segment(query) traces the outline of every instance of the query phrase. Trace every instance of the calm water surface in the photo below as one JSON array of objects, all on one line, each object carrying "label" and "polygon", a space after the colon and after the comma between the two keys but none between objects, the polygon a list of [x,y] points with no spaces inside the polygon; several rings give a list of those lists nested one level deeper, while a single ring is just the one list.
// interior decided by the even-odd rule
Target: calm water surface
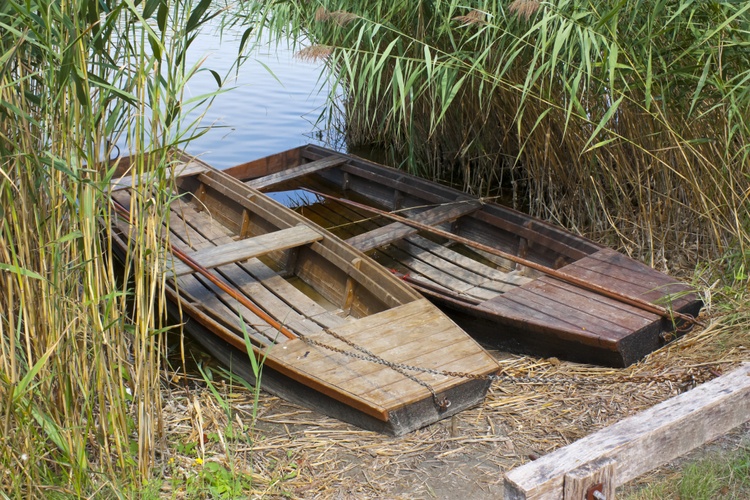
[{"label": "calm water surface", "polygon": [[[202,68],[214,70],[223,78],[227,77],[231,89],[217,97],[201,122],[201,127],[211,127],[205,135],[191,142],[186,148],[191,154],[198,155],[217,168],[224,168],[308,143],[325,144],[328,133],[315,125],[319,115],[324,111],[328,90],[323,73],[323,63],[311,63],[296,58],[287,44],[268,44],[253,51],[236,74],[233,68],[244,27],[226,29],[220,34],[217,21],[216,26],[206,26],[190,48],[188,64],[194,64],[205,57]],[[209,71],[201,71],[189,82],[185,99],[215,92],[218,85]]]}]

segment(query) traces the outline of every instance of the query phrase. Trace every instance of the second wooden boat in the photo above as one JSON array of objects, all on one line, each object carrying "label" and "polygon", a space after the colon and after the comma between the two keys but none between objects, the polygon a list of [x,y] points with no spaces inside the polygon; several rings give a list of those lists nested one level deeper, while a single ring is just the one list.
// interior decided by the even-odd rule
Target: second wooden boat
[{"label": "second wooden boat", "polygon": [[[175,258],[164,266],[170,312],[200,344],[239,375],[254,381],[251,356],[264,361],[261,386],[274,394],[367,429],[399,435],[431,423],[481,402],[499,366],[496,361],[439,309],[359,251],[280,204],[197,159],[177,154],[172,168],[176,186],[167,221],[159,236],[168,240]],[[121,213],[112,230],[121,258],[141,231],[129,213],[134,196],[151,196],[148,179],[125,177],[112,183],[112,198]],[[128,159],[123,159],[120,169],[127,169]]]},{"label": "second wooden boat", "polygon": [[315,146],[305,146],[233,167],[224,172],[293,205],[302,214],[359,248],[450,312],[469,333],[492,346],[612,366],[627,366],[665,344],[700,311],[702,304],[691,288],[664,274],[608,248],[517,211],[468,196],[462,192],[366,160]]}]

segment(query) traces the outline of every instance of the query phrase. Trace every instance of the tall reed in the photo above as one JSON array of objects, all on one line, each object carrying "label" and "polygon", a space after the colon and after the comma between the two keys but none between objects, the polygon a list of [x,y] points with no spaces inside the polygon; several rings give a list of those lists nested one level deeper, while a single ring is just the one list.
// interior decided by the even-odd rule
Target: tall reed
[{"label": "tall reed", "polygon": [[344,90],[350,144],[376,144],[386,149],[394,162],[431,177],[462,181],[466,189],[485,195],[504,185],[511,191],[516,205],[617,246],[663,269],[724,255],[746,265],[750,259],[750,222],[747,209],[750,186],[750,92],[750,4],[730,1],[704,2],[691,0],[614,2],[605,0],[390,2],[322,0],[249,3],[250,15],[265,19],[264,28],[274,34],[305,33],[313,45],[300,51],[301,57],[326,58],[334,76],[333,93]]},{"label": "tall reed", "polygon": [[[182,124],[186,104],[180,95],[189,75],[197,69],[185,67],[185,53],[199,27],[210,17],[210,0],[159,0],[150,2],[9,0],[0,4],[0,489],[11,497],[45,498],[55,493],[66,496],[119,495],[122,487],[139,488],[151,478],[156,451],[162,446],[160,375],[163,285],[156,270],[164,256],[159,239],[165,219],[168,148],[189,138],[191,128]],[[108,226],[113,215],[107,189],[114,170],[107,161],[121,152],[137,156],[130,174],[156,173],[154,186],[143,186],[129,210],[137,215],[139,232],[125,262],[130,281],[115,268]]]}]

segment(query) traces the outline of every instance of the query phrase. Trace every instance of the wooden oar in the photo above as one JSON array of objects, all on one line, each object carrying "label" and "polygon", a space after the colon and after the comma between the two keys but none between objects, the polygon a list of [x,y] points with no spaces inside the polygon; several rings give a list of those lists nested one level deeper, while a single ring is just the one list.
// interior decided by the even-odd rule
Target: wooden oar
[{"label": "wooden oar", "polygon": [[507,259],[519,264],[536,270],[555,278],[578,287],[582,288],[671,320],[677,318],[692,324],[699,324],[695,317],[675,311],[670,311],[665,308],[639,298],[629,296],[567,274],[543,265],[460,236],[386,211],[350,200],[323,193],[307,188],[302,188],[310,193],[380,215],[404,224],[451,240],[482,251]]},{"label": "wooden oar", "polygon": [[[170,252],[192,269],[206,278],[219,288],[255,314],[269,325],[288,338],[293,339],[298,337],[290,331],[274,318],[230,285],[216,276],[185,253],[172,245],[169,245]],[[113,204],[117,212],[130,220],[130,212],[116,200],[112,199]]]}]

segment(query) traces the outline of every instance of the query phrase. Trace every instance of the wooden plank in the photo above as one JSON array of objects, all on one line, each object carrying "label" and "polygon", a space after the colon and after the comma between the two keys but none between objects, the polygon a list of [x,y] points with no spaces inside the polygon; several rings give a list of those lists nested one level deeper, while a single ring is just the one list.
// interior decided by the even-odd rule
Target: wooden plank
[{"label": "wooden plank", "polygon": [[587,463],[602,459],[611,459],[616,463],[615,479],[618,484],[623,484],[658,466],[676,458],[750,420],[750,363],[744,363],[733,371],[606,428],[507,473],[505,477],[505,500],[538,499],[559,499],[563,497],[565,475]]},{"label": "wooden plank", "polygon": [[522,299],[513,300],[512,296],[515,292],[509,292],[477,306],[476,310],[490,317],[494,321],[499,323],[510,322],[515,324],[517,328],[528,330],[531,336],[535,332],[542,332],[564,340],[573,341],[582,345],[591,345],[598,349],[602,348],[616,351],[617,346],[615,341],[604,338],[600,335],[585,330],[580,327],[542,309],[532,307]]},{"label": "wooden plank", "polygon": [[[392,223],[348,239],[347,242],[362,251],[366,251],[383,246],[417,233],[420,230],[399,222]],[[451,221],[480,209],[482,205],[478,200],[460,200],[450,202],[422,212],[410,218],[418,222],[428,225],[434,225]]]},{"label": "wooden plank", "polygon": [[664,298],[674,294],[678,294],[671,305],[675,309],[679,309],[688,303],[698,299],[689,286],[679,282],[673,278],[657,271],[620,253],[610,249],[604,249],[597,253],[561,268],[560,271],[596,284],[620,291],[625,294],[655,303],[661,303]]},{"label": "wooden plank", "polygon": [[[496,268],[494,263],[490,265],[483,263],[476,259],[462,254],[445,245],[441,245],[425,238],[418,236],[408,238],[409,242],[424,248],[446,260],[466,269],[476,274],[490,279],[495,282],[514,286],[520,286],[531,282],[533,279],[521,275],[516,271],[505,271]],[[478,258],[482,259],[485,257],[477,253]],[[471,253],[475,250],[466,247]]]},{"label": "wooden plank", "polygon": [[262,191],[279,184],[325,169],[335,167],[349,160],[345,156],[333,155],[318,160],[296,166],[283,171],[267,175],[267,176],[245,182],[248,186]]},{"label": "wooden plank", "polygon": [[566,474],[564,480],[564,500],[582,500],[590,498],[596,498],[593,493],[597,491],[602,495],[598,498],[613,500],[615,498],[616,482],[615,471],[616,465],[613,459],[604,458],[583,465]]},{"label": "wooden plank", "polygon": [[[269,233],[209,248],[192,253],[190,257],[202,266],[208,269],[230,263],[242,261],[278,250],[283,250],[315,242],[323,238],[319,232],[306,225],[299,225]],[[172,270],[168,273],[169,277],[186,275],[195,272],[192,268],[185,263],[176,261]]]},{"label": "wooden plank", "polygon": [[[470,296],[480,300],[487,300],[501,293],[513,290],[515,286],[497,283],[486,277],[453,262],[454,259],[446,259],[445,254],[437,255],[430,249],[425,249],[412,243],[411,239],[397,242],[395,246],[412,256],[402,260],[405,265],[422,273],[442,286]],[[450,284],[457,281],[464,283],[458,287]],[[449,280],[441,280],[439,275],[447,275]],[[416,266],[412,264],[418,261],[427,266]],[[439,274],[432,272],[431,268],[438,270]],[[438,248],[444,248],[439,245],[434,246]]]},{"label": "wooden plank", "polygon": [[[126,176],[113,179],[110,185],[111,192],[130,188],[141,185],[149,185],[157,179],[155,171],[141,176]],[[166,178],[177,177],[183,177],[190,176],[206,172],[209,168],[199,162],[192,162],[181,163],[173,167],[167,168],[165,174]]]},{"label": "wooden plank", "polygon": [[[482,374],[494,372],[498,369],[496,362],[471,339],[461,334],[453,322],[440,313],[436,314],[424,298],[413,303],[387,311],[338,329],[341,335],[385,360],[396,363],[409,363],[431,369],[447,369]],[[304,358],[306,370],[318,377],[359,397],[366,397],[387,408],[399,407],[428,396],[430,391],[387,366],[369,361],[346,357],[317,346],[290,343],[283,353],[276,351],[278,355],[290,361]],[[464,383],[464,379],[414,372],[417,377],[428,382],[437,390],[444,390],[457,384]],[[312,335],[313,339],[343,350],[359,354],[354,348],[330,335],[322,332]],[[383,389],[391,385],[393,390]]]},{"label": "wooden plank", "polygon": [[239,265],[248,272],[267,288],[294,309],[312,319],[323,326],[328,328],[345,324],[349,322],[348,318],[343,318],[329,311],[320,304],[309,297],[270,268],[257,259],[252,259]]}]

